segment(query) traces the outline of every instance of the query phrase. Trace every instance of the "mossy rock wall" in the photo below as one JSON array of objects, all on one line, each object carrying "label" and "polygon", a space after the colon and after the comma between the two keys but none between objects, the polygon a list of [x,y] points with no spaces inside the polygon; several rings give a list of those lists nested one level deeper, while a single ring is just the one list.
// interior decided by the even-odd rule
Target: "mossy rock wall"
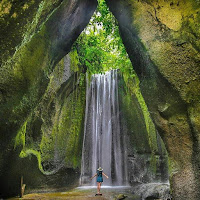
[{"label": "mossy rock wall", "polygon": [[119,74],[119,94],[121,127],[122,127],[123,134],[127,135],[126,142],[127,146],[128,172],[129,182],[132,184],[140,183],[161,182],[168,182],[168,156],[164,144],[162,140],[158,134],[152,121],[147,107],[139,89],[139,82],[138,78],[127,73],[124,72]]},{"label": "mossy rock wall", "polygon": [[[12,140],[13,147],[10,153],[11,157],[7,159],[4,156],[2,171],[5,173],[1,174],[2,180],[6,180],[2,194],[15,195],[20,192],[20,178],[23,176],[24,183],[26,184],[26,192],[29,192],[33,190],[40,190],[44,191],[51,188],[55,190],[56,189],[78,185],[79,175],[80,177],[81,157],[84,119],[85,101],[85,74],[80,71],[76,62],[74,62],[74,56],[75,52],[72,52],[60,61],[50,76],[50,81],[47,88],[37,106],[29,114],[22,125],[18,130],[15,137]],[[74,181],[68,181],[72,179]]]},{"label": "mossy rock wall", "polygon": [[200,130],[200,116],[199,114],[200,100],[199,92],[200,88],[200,68],[199,37],[200,8],[199,1],[192,0],[184,1],[157,1],[153,1],[111,0],[107,0],[108,5],[116,17],[119,23],[121,35],[135,70],[140,80],[140,88],[153,120],[159,133],[162,137],[168,151],[170,160],[170,171],[171,177],[170,181],[172,188],[173,198],[177,200],[182,199],[190,199],[195,200],[199,199],[200,177],[199,165],[200,161],[200,142],[199,138]]},{"label": "mossy rock wall", "polygon": [[[69,53],[73,43],[87,24],[97,5],[96,1],[81,0],[74,1],[70,0],[58,1],[34,1],[26,2],[5,0],[0,3],[1,26],[0,31],[1,38],[0,43],[1,52],[0,85],[0,137],[1,141],[0,150],[0,178],[4,186],[0,188],[0,196],[7,196],[19,194],[19,190],[20,179],[23,174],[24,180],[27,185],[26,189],[32,189],[46,186],[46,188],[56,186],[57,180],[61,180],[60,185],[65,186],[69,184],[62,174],[71,173],[71,177],[76,183],[79,172],[81,155],[80,155],[83,113],[84,113],[84,83],[84,76],[82,76],[82,68],[77,63],[76,53],[71,53],[68,58],[60,61],[63,57]],[[70,70],[65,69],[66,62],[70,62]],[[66,138],[63,140],[60,139],[61,136]],[[67,118],[68,114],[73,117]],[[65,131],[68,127],[70,131]],[[29,166],[33,166],[32,170]]]}]

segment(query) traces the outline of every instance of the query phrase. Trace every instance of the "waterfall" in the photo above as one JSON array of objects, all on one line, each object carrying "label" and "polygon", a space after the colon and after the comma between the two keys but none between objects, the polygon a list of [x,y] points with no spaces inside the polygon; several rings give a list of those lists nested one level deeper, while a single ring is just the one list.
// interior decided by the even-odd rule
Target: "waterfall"
[{"label": "waterfall", "polygon": [[87,78],[86,106],[85,120],[84,137],[82,155],[82,161],[81,172],[80,185],[96,185],[96,180],[90,181],[90,177],[96,173],[98,167],[103,167],[104,173],[108,175],[109,179],[104,178],[104,185],[113,186],[118,186],[127,185],[127,170],[126,157],[125,152],[126,152],[124,143],[125,139],[123,135],[120,130],[120,115],[119,111],[118,90],[118,74],[117,70],[112,70],[103,74],[96,74],[92,76],[90,82]]}]

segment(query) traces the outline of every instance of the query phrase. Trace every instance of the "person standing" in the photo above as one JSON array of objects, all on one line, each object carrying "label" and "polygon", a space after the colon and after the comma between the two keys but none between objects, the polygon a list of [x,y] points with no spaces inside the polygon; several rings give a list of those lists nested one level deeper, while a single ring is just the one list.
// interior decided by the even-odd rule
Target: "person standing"
[{"label": "person standing", "polygon": [[103,176],[104,176],[108,179],[109,178],[104,172],[103,174],[103,170],[100,166],[97,170],[97,172],[92,178],[91,176],[91,180],[95,177],[97,176],[97,194],[95,195],[102,195],[100,192],[102,181],[103,183]]}]

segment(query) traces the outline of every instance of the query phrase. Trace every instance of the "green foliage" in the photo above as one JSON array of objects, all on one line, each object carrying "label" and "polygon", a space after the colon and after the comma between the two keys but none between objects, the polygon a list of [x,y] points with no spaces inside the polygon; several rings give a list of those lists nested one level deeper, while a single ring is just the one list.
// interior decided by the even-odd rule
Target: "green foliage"
[{"label": "green foliage", "polygon": [[102,73],[109,70],[114,69],[121,69],[122,72],[127,70],[132,71],[132,66],[125,49],[120,36],[118,27],[117,22],[112,14],[109,10],[106,4],[105,0],[99,0],[99,4],[97,9],[90,21],[90,22],[86,28],[82,33],[74,45],[73,49],[77,49],[79,57],[80,64],[86,67],[89,74]]}]

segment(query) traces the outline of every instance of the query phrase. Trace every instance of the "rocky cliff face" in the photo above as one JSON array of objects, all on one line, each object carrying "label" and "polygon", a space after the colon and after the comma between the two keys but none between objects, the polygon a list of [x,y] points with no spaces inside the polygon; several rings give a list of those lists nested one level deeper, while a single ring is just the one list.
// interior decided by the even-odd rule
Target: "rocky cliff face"
[{"label": "rocky cliff face", "polygon": [[199,46],[199,22],[200,18],[199,7],[199,2],[194,0],[184,1],[121,1],[107,0],[108,5],[118,20],[122,37],[131,60],[140,80],[140,85],[141,91],[147,104],[156,127],[163,139],[169,154],[170,159],[171,177],[170,181],[172,186],[173,199],[199,199],[199,192],[200,182],[199,175],[200,143],[199,139],[200,123],[200,114],[199,116],[200,100],[199,92],[200,86],[200,70],[199,65],[200,61]]},{"label": "rocky cliff face", "polygon": [[150,116],[150,114],[143,98],[141,94],[139,86],[139,82],[136,76],[132,77],[127,73],[122,73],[119,76],[119,94],[120,116],[120,123],[122,130],[124,136],[125,134],[127,142],[125,142],[126,146],[125,148],[127,152],[128,176],[130,184],[134,185],[136,183],[163,183],[169,181],[168,172],[168,155],[162,140],[157,132]]},{"label": "rocky cliff face", "polygon": [[[1,25],[1,67],[0,71],[1,75],[0,80],[0,135],[1,139],[0,154],[0,175],[3,186],[0,190],[1,195],[9,196],[18,194],[20,190],[20,178],[24,175],[24,182],[27,183],[27,189],[34,188],[41,188],[45,185],[49,187],[56,187],[55,183],[59,182],[61,187],[76,183],[79,176],[78,172],[80,167],[81,147],[81,134],[85,99],[84,78],[81,67],[79,68],[77,63],[76,52],[72,52],[65,58],[61,60],[64,56],[68,54],[73,43],[87,24],[97,5],[97,1],[75,1],[71,0],[59,1],[32,1],[28,3],[19,1],[14,2],[5,0],[0,3]],[[74,181],[68,181],[68,173]]]},{"label": "rocky cliff face", "polygon": [[44,93],[35,107],[27,111],[28,114],[21,126],[16,130],[12,130],[11,141],[2,141],[3,146],[6,149],[2,149],[1,172],[1,179],[4,180],[4,185],[2,188],[2,194],[7,195],[15,195],[19,193],[20,189],[20,178],[22,177],[27,186],[25,191],[29,191],[33,189],[44,190],[49,188],[56,189],[78,184],[80,174],[83,131],[85,100],[85,76],[78,67],[75,59],[73,58],[75,53],[72,52],[60,61],[50,76],[50,80],[46,89],[44,88]]}]

